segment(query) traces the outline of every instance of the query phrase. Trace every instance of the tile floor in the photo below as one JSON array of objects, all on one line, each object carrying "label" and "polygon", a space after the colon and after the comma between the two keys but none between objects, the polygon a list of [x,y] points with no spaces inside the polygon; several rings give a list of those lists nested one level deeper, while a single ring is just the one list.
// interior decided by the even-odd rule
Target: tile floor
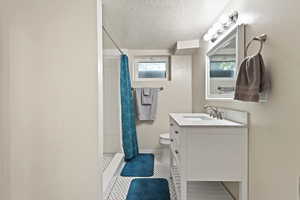
[{"label": "tile floor", "polygon": [[[124,177],[118,176],[108,197],[107,200],[125,200],[127,195],[128,190],[130,185],[131,180],[139,177]],[[175,188],[174,187],[173,183],[170,179],[170,172],[168,164],[164,164],[159,162],[160,161],[155,160],[154,176],[148,178],[165,178],[168,180],[170,189],[171,200],[176,200]]]},{"label": "tile floor", "polygon": [[104,166],[103,164],[103,171],[105,171],[105,170],[109,165],[113,158],[114,154],[106,153],[103,155]]}]

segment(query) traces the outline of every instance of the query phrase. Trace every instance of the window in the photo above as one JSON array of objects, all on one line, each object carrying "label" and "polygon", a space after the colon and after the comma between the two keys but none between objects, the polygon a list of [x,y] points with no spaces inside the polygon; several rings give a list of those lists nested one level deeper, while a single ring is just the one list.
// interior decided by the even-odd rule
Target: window
[{"label": "window", "polygon": [[135,80],[138,81],[154,81],[156,80],[161,81],[168,80],[169,66],[169,59],[167,56],[163,57],[154,56],[156,57],[150,56],[152,57],[141,57],[135,58],[135,66],[134,64],[135,70],[134,69],[135,75]]}]

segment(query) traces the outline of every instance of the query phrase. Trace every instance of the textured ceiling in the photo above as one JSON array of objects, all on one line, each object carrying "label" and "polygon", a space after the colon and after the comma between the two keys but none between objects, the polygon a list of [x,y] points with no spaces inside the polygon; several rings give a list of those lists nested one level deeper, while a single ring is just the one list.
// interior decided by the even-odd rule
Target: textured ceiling
[{"label": "textured ceiling", "polygon": [[[103,0],[103,22],[114,39],[118,43],[121,48],[134,49],[165,49],[173,47],[176,41],[181,40],[187,40],[200,38],[202,34],[203,34],[219,15],[230,0]],[[107,40],[107,37],[104,37],[104,48],[111,48],[112,46],[111,42]]]}]

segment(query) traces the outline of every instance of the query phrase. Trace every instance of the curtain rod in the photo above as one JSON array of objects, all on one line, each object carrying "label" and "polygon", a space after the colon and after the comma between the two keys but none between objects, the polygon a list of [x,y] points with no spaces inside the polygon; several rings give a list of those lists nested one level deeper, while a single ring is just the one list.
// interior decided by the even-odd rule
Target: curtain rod
[{"label": "curtain rod", "polygon": [[121,54],[121,55],[125,55],[123,51],[121,49],[113,39],[103,24],[102,28],[103,30],[112,42],[114,45],[118,50]]}]

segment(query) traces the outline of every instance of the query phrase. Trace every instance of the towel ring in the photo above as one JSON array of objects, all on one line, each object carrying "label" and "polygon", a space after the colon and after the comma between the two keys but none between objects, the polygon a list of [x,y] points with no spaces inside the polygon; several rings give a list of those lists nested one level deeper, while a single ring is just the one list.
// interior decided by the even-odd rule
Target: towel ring
[{"label": "towel ring", "polygon": [[251,45],[253,41],[259,41],[260,43],[260,47],[258,53],[257,51],[257,55],[259,52],[260,54],[263,48],[263,43],[267,40],[267,36],[266,34],[262,34],[262,35],[252,38],[252,40],[249,40],[251,41],[247,44],[246,49],[246,54],[247,56],[248,49],[250,45]]}]

